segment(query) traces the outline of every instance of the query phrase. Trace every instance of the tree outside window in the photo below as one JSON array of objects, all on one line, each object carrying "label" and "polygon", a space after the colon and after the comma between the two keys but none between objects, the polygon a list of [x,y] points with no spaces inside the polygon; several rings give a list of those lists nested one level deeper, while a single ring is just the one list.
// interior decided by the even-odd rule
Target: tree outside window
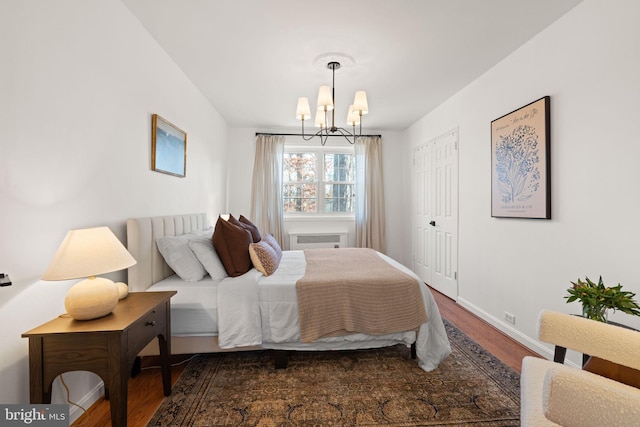
[{"label": "tree outside window", "polygon": [[288,214],[338,214],[353,213],[355,209],[355,177],[356,173],[355,156],[352,152],[334,151],[330,149],[314,150],[287,151],[284,156],[283,169],[284,173],[283,182],[284,212]]}]

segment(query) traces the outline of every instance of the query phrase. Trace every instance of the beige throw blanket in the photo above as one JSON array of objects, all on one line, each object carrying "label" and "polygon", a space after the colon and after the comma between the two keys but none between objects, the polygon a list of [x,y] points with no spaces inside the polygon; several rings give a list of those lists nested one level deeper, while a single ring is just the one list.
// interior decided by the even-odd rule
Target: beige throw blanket
[{"label": "beige throw blanket", "polygon": [[416,330],[428,320],[418,282],[412,277],[400,271],[385,261],[373,249],[351,248],[342,249],[309,249],[304,251],[307,264],[305,274],[296,284],[300,327],[302,342],[312,342],[319,338],[350,333],[364,333],[372,335],[379,335],[396,332]]}]

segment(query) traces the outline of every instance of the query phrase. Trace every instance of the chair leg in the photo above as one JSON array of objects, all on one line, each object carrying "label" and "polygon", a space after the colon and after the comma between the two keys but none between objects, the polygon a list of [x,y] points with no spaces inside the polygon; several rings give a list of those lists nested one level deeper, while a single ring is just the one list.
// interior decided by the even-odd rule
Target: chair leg
[{"label": "chair leg", "polygon": [[564,363],[565,358],[567,349],[564,347],[559,346],[555,346],[554,358],[554,362],[560,363]]}]

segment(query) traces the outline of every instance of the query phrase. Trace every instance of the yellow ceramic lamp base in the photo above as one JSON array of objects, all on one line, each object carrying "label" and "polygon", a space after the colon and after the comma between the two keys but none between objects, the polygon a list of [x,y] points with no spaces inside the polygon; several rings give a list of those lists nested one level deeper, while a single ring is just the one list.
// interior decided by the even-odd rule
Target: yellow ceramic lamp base
[{"label": "yellow ceramic lamp base", "polygon": [[93,277],[81,281],[70,288],[65,299],[65,308],[68,314],[73,318],[77,320],[88,320],[98,318],[106,315],[112,312],[119,300],[120,294],[117,286],[109,279],[98,277]]}]

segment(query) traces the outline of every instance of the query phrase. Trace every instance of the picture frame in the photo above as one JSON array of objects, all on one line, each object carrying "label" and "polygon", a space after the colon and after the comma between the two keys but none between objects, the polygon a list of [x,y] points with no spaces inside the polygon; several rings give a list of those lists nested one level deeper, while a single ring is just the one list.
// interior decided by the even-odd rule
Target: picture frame
[{"label": "picture frame", "polygon": [[551,219],[550,141],[550,96],[545,96],[496,119],[491,122],[491,217],[502,218]]},{"label": "picture frame", "polygon": [[186,177],[186,166],[187,134],[182,130],[157,114],[152,114],[152,170],[162,173],[180,177]]}]

